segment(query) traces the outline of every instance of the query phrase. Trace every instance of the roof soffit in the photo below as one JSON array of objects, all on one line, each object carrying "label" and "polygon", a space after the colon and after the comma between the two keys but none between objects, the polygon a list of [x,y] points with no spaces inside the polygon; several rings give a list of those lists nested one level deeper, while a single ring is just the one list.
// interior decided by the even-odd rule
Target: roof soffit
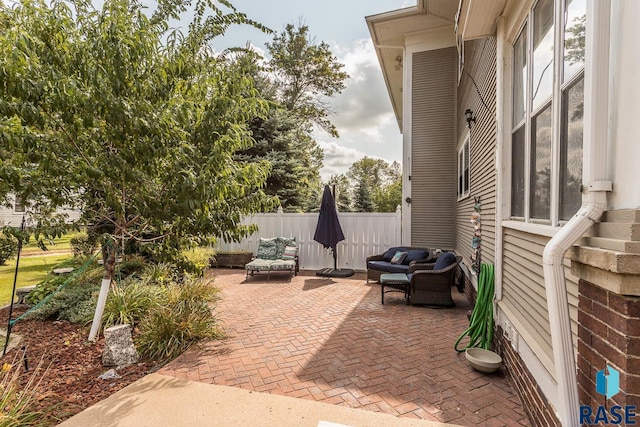
[{"label": "roof soffit", "polygon": [[419,0],[416,6],[366,17],[366,19],[382,71],[387,88],[400,130],[402,131],[403,99],[402,93],[403,77],[402,61],[404,60],[404,51],[408,38],[413,41],[422,37],[428,40],[429,34],[435,30],[450,28],[452,41],[454,37],[454,21],[458,6],[458,0]]},{"label": "roof soffit", "polygon": [[460,0],[458,11],[456,15],[456,35],[463,40],[470,40],[488,36],[495,35],[497,18],[504,13],[507,0]]}]

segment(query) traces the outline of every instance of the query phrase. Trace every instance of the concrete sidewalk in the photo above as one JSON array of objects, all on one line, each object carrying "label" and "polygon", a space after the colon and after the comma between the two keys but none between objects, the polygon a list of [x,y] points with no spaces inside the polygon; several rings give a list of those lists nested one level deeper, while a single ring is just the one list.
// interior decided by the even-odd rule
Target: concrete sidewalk
[{"label": "concrete sidewalk", "polygon": [[257,426],[300,427],[335,427],[343,425],[357,427],[374,426],[397,427],[430,427],[452,425],[423,420],[397,417],[392,415],[273,394],[245,390],[240,388],[208,384],[176,378],[156,373],[148,375],[111,396],[60,424],[63,427],[86,427],[133,426],[138,427],[179,426],[253,427]]}]

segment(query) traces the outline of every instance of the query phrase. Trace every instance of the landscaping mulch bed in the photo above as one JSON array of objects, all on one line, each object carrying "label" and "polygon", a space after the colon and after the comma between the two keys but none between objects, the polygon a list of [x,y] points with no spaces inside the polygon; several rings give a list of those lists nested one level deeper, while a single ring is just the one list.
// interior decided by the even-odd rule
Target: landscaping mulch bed
[{"label": "landscaping mulch bed", "polygon": [[[160,363],[144,361],[117,371],[121,378],[105,380],[97,378],[111,368],[101,366],[102,352],[105,341],[102,337],[94,343],[88,341],[89,328],[63,321],[20,320],[13,326],[12,335],[21,335],[21,340],[17,347],[8,351],[6,355],[0,358],[0,365],[21,361],[22,351],[26,352],[27,363],[29,370],[21,376],[21,383],[25,384],[36,370],[37,378],[42,380],[32,409],[46,414],[38,425],[54,425],[68,418],[116,392],[146,375],[160,368]],[[9,309],[3,307],[0,311],[0,328],[6,331]],[[27,309],[23,306],[15,306],[12,318],[16,318]],[[4,348],[5,340],[2,336],[0,345]],[[42,359],[41,370],[36,369]]]}]

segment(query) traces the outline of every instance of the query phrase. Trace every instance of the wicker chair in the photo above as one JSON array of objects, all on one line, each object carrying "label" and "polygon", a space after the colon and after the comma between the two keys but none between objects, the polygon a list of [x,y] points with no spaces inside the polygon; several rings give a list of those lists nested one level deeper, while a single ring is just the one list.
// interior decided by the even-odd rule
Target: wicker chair
[{"label": "wicker chair", "polygon": [[451,289],[455,282],[455,275],[462,258],[461,256],[455,256],[455,262],[442,269],[435,270],[435,263],[417,265],[414,267],[409,286],[409,293],[410,303],[413,304],[443,307],[453,307],[455,304],[451,295]]}]

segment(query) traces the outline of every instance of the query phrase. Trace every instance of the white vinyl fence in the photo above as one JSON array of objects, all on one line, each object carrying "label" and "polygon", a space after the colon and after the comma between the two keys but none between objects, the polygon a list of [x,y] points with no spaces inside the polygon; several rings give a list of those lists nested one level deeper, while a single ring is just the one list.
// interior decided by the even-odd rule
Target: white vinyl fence
[{"label": "white vinyl fence", "polygon": [[[326,267],[333,267],[333,258],[330,250],[313,240],[319,215],[318,213],[283,213],[280,209],[278,213],[259,214],[245,219],[242,223],[249,224],[256,223],[260,230],[239,243],[219,242],[216,250],[221,251],[249,251],[255,254],[261,237],[268,238],[281,236],[288,237],[295,237],[298,243],[300,269],[314,270]],[[345,240],[337,244],[338,268],[351,268],[357,270],[366,270],[365,258],[371,255],[382,253],[392,246],[400,246],[401,238],[401,214],[399,209],[396,213],[338,213]]]}]

